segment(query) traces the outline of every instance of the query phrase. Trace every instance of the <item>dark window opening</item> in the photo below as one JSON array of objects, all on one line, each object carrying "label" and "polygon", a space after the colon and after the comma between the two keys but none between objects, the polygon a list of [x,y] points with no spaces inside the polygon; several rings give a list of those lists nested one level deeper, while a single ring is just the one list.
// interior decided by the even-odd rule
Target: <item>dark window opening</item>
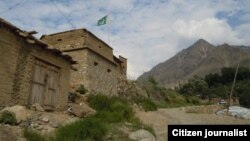
[{"label": "dark window opening", "polygon": [[108,70],[106,71],[110,73],[112,71],[110,69],[106,69]]},{"label": "dark window opening", "polygon": [[62,39],[57,39],[57,41],[62,41]]},{"label": "dark window opening", "polygon": [[100,48],[101,48],[100,44],[99,47]]},{"label": "dark window opening", "polygon": [[96,62],[94,62],[94,66],[97,66],[99,64]]}]

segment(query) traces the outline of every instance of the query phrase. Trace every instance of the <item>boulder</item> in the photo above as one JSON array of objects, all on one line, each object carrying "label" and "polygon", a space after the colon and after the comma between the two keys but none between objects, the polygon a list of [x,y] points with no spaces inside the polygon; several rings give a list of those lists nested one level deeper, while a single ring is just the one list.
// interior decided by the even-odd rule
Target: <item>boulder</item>
[{"label": "boulder", "polygon": [[59,124],[55,122],[51,122],[53,123],[50,123],[50,126],[54,128],[58,128],[59,126]]},{"label": "boulder", "polygon": [[49,117],[47,116],[45,116],[41,118],[41,122],[42,121],[46,123],[50,122],[49,121]]},{"label": "boulder", "polygon": [[44,112],[45,111],[43,107],[37,103],[36,103],[31,106],[31,110],[42,112]]},{"label": "boulder", "polygon": [[89,116],[95,114],[96,111],[85,104],[83,103],[78,104],[80,105],[74,104],[73,103],[72,107],[68,109],[69,112],[74,115],[81,118]]},{"label": "boulder", "polygon": [[30,114],[27,109],[23,106],[17,105],[11,107],[7,107],[3,109],[2,109],[0,113],[2,113],[4,111],[8,111],[14,113],[16,117],[17,123],[18,124],[22,122],[23,121],[25,121],[30,118]]},{"label": "boulder", "polygon": [[133,140],[142,141],[155,141],[155,137],[148,131],[143,129],[139,129],[141,130],[138,130],[129,134],[129,138]]}]

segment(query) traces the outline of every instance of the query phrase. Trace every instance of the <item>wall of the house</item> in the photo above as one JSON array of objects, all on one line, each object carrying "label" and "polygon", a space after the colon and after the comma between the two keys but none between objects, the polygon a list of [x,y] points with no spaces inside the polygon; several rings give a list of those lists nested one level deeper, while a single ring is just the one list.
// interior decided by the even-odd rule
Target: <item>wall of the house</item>
[{"label": "wall of the house", "polygon": [[4,28],[2,27],[0,27],[0,97],[1,95],[0,102],[0,106],[8,104],[11,100],[12,90],[14,83],[15,77],[15,73],[17,61],[18,51],[19,51],[19,47],[17,46],[19,43],[17,39],[14,34],[13,34]]},{"label": "wall of the house", "polygon": [[[24,41],[25,39],[15,36],[12,32],[3,33],[1,29],[0,35],[4,35],[5,39],[4,40],[5,44],[0,48],[1,57],[0,65],[1,67],[0,73],[5,74],[0,77],[4,76],[4,79],[1,78],[0,82],[0,86],[1,96],[0,104],[6,106],[15,104],[28,105],[29,98],[31,93],[31,83],[33,75],[33,68],[36,57],[37,58],[54,65],[60,68],[60,77],[58,89],[56,99],[56,108],[59,110],[63,108],[67,103],[67,95],[70,89],[69,81],[70,77],[70,67],[71,67],[70,63],[61,57],[53,53],[41,48],[34,45],[29,44]],[[17,50],[19,47],[21,51],[17,52]],[[1,37],[1,46],[2,44],[2,36]],[[8,54],[3,53],[4,50]]]},{"label": "wall of the house", "polygon": [[82,48],[84,43],[85,35],[83,30],[76,30],[73,32],[67,32],[53,35],[49,36],[45,36],[41,39],[44,41],[49,44],[53,45],[54,46],[62,51],[71,49]]},{"label": "wall of the house", "polygon": [[[66,105],[67,105],[67,97],[68,93],[70,90],[70,82],[69,84],[70,76],[70,64],[62,58],[58,56],[40,48],[32,48],[32,50],[29,54],[29,57],[30,55],[32,59],[24,60],[20,60],[20,62],[30,62],[25,71],[26,73],[30,75],[23,75],[27,77],[25,78],[23,78],[23,85],[29,85],[31,80],[31,77],[29,76],[33,76],[30,73],[33,66],[33,65],[32,61],[33,63],[37,57],[38,58],[45,62],[50,63],[53,67],[53,65],[59,68],[60,68],[59,77],[58,89],[56,97],[56,109],[60,110],[61,109]],[[30,91],[30,89],[26,89],[23,87],[24,95],[26,92],[24,91]],[[26,55],[28,54],[24,54],[22,55]],[[29,99],[25,100],[26,101]]]},{"label": "wall of the house", "polygon": [[91,91],[100,92],[104,94],[115,94],[117,90],[116,89],[118,80],[117,79],[119,75],[118,68],[115,64],[114,64],[95,53],[91,50],[87,49],[84,49],[80,50],[68,52],[67,53],[67,54],[74,57],[74,60],[77,60],[78,64],[74,65],[75,68],[77,68],[77,71],[72,70],[71,73],[71,83],[74,84],[83,84],[91,93]]},{"label": "wall of the house", "polygon": [[56,34],[48,36],[45,36],[41,39],[44,41],[54,46],[63,51],[73,49],[81,48],[86,47],[90,48],[101,55],[110,60],[113,61],[113,49],[109,47],[101,41],[97,39],[91,34],[85,30],[81,29],[77,30],[61,33]]},{"label": "wall of the house", "polygon": [[[42,40],[56,47],[72,57],[78,63],[73,67],[77,68],[77,71],[72,71],[71,76],[71,84],[77,84],[81,83],[90,91],[100,92],[106,94],[115,94],[117,91],[117,84],[120,77],[126,78],[127,61],[124,57],[118,58],[125,63],[120,64],[115,62],[113,58],[113,49],[109,47],[109,46],[98,39],[93,35],[87,31],[83,29],[71,31],[50,35],[48,36],[43,36]],[[99,64],[95,66],[95,62]]]},{"label": "wall of the house", "polygon": [[104,43],[97,39],[89,33],[85,33],[86,38],[84,43],[85,45],[93,50],[103,56],[111,61],[115,61],[113,59],[113,49],[109,47],[105,44]]},{"label": "wall of the house", "polygon": [[70,80],[71,84],[84,84],[84,86],[88,86],[88,82],[89,83],[86,79],[86,75],[87,59],[87,52],[84,50],[79,50],[75,51],[65,52],[69,55],[72,56],[75,61],[77,61],[77,64],[76,64],[72,66],[78,70],[74,71],[76,70],[71,70],[71,76]]},{"label": "wall of the house", "polygon": [[116,66],[110,62],[104,59],[92,51],[88,50],[84,50],[87,52],[87,56],[86,79],[88,82],[88,89],[91,91],[100,92],[104,94],[111,95],[113,95],[117,93],[118,76],[119,76],[118,73],[117,66]]},{"label": "wall of the house", "polygon": [[119,65],[120,69],[121,73],[120,74],[122,75],[120,76],[126,78],[127,72],[127,59],[121,56],[119,56],[119,60],[123,61],[122,62],[120,66]]}]

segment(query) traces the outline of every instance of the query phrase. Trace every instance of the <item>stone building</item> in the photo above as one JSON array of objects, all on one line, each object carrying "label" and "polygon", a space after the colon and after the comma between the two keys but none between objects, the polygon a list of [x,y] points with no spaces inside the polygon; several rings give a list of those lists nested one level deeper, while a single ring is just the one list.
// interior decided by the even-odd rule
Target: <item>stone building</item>
[{"label": "stone building", "polygon": [[119,56],[119,58],[113,55],[113,49],[107,44],[92,33],[86,29],[75,29],[77,30],[72,30],[53,34],[49,35],[42,35],[41,40],[49,44],[54,46],[58,49],[71,56],[75,60],[77,61],[77,65],[73,66],[78,70],[76,71],[72,71],[71,78],[71,82],[74,84],[83,84],[87,88],[89,92],[93,91],[96,92],[100,92],[108,95],[112,95],[117,93],[117,86],[120,79],[126,79],[127,63],[127,59],[123,57]]},{"label": "stone building", "polygon": [[0,87],[0,106],[8,106],[12,105],[17,104],[28,106],[37,103],[47,109],[54,110],[60,110],[66,105],[68,100],[67,95],[70,90],[70,84],[69,84],[71,65],[75,63],[70,56],[64,54],[60,51],[49,46],[45,43],[39,40],[32,36],[35,32],[27,32],[20,29],[16,27],[10,23],[0,18]]}]

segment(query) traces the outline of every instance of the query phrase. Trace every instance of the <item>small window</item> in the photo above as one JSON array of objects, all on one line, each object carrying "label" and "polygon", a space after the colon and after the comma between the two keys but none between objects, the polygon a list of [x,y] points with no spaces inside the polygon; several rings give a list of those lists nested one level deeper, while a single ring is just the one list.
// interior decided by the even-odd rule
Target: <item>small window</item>
[{"label": "small window", "polygon": [[99,45],[99,48],[101,48],[101,45]]},{"label": "small window", "polygon": [[112,71],[109,69],[107,69],[107,72],[110,73]]},{"label": "small window", "polygon": [[62,39],[57,39],[57,41],[62,41]]},{"label": "small window", "polygon": [[96,62],[94,62],[94,66],[97,66],[99,64]]}]

